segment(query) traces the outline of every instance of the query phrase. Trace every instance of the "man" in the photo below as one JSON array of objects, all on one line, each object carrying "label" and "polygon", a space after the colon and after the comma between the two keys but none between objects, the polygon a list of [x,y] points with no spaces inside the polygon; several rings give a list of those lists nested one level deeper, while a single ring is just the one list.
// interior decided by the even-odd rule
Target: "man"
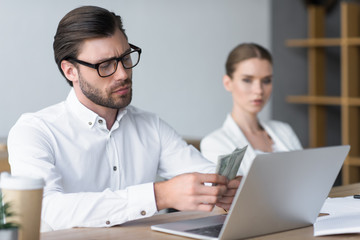
[{"label": "man", "polygon": [[[215,204],[228,210],[240,180],[227,181],[225,177],[215,174],[203,174],[214,172],[215,166],[200,155],[194,148],[187,145],[173,129],[155,115],[141,110],[129,105],[132,97],[132,68],[136,66],[140,59],[141,49],[129,43],[119,16],[99,7],[86,6],[75,9],[67,14],[60,22],[54,40],[54,56],[59,69],[72,87],[66,101],[31,114],[23,114],[10,132],[8,138],[9,160],[13,174],[44,178],[46,185],[44,189],[42,220],[53,229],[60,229],[74,227],[97,227],[112,226],[136,219],[151,216],[161,209],[174,208],[181,210],[192,210],[211,211]],[[171,180],[160,182],[155,182],[157,174]]]}]

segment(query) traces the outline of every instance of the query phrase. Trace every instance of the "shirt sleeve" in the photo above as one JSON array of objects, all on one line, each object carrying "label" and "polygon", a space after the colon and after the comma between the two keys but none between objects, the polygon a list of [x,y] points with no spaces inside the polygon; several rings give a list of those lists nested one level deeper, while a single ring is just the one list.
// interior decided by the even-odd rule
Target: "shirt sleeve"
[{"label": "shirt sleeve", "polygon": [[211,161],[215,163],[217,162],[218,156],[222,153],[221,148],[219,151],[219,146],[221,146],[214,137],[210,136],[203,138],[200,143],[200,147],[202,155]]},{"label": "shirt sleeve", "polygon": [[165,122],[160,119],[159,126],[160,142],[162,150],[161,152],[159,170],[159,175],[164,178],[169,179],[175,176],[180,174],[192,172],[209,173],[214,173],[216,168],[216,164],[203,157],[201,153],[191,145],[188,145],[180,136],[176,131]]},{"label": "shirt sleeve", "polygon": [[[200,145],[201,152],[203,155],[205,157],[214,163],[217,164],[218,158],[218,156],[222,155],[229,154],[235,150],[237,146],[234,142],[234,140],[229,138],[223,131],[219,130],[216,131],[208,135],[201,140]],[[239,147],[243,147],[249,144],[244,142],[244,143],[239,144]]]},{"label": "shirt sleeve", "polygon": [[101,192],[64,193],[62,185],[62,178],[61,174],[57,172],[52,146],[49,140],[51,136],[39,120],[19,121],[11,130],[8,137],[9,160],[11,167],[12,174],[31,177],[42,177],[45,181],[42,212],[42,221],[55,230],[76,227],[108,227],[120,224],[128,221],[151,216],[157,212],[153,186],[153,183],[146,183],[125,188],[127,189],[113,191],[106,189]]}]

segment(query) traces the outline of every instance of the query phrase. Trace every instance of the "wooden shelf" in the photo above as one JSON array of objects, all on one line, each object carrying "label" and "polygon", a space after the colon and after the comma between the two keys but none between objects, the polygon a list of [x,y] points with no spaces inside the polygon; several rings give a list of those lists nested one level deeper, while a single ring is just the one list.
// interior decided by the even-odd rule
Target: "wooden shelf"
[{"label": "wooden shelf", "polygon": [[286,46],[291,47],[338,47],[342,45],[351,46],[360,46],[360,37],[358,38],[352,37],[354,38],[321,38],[301,39],[295,39],[287,40],[286,42]]},{"label": "wooden shelf", "polygon": [[[308,7],[308,39],[290,39],[285,42],[286,46],[291,47],[303,47],[307,48],[308,54],[308,69],[309,73],[308,82],[308,91],[305,95],[297,96],[288,96],[285,101],[295,104],[307,104],[309,111],[309,147],[320,147],[326,145],[326,130],[327,110],[326,106],[339,106],[341,109],[341,143],[344,145],[350,145],[351,149],[349,155],[345,161],[342,171],[342,184],[348,184],[356,182],[360,182],[360,67],[360,4],[352,2],[341,2],[341,36],[338,38],[325,38],[325,9],[321,6],[317,6],[313,5]],[[326,54],[325,47],[339,47],[341,51],[341,66],[339,66],[341,73],[340,83],[341,91],[340,96],[326,96],[325,76]]]},{"label": "wooden shelf", "polygon": [[344,165],[350,166],[348,167],[355,166],[360,167],[360,157],[348,157],[345,162]]},{"label": "wooden shelf", "polygon": [[316,38],[313,38],[311,39],[297,39],[287,40],[286,42],[286,46],[291,47],[323,47],[340,46],[341,44],[341,40],[340,38],[336,39]]},{"label": "wooden shelf", "polygon": [[288,96],[286,99],[287,102],[297,104],[303,104],[322,105],[343,105],[360,107],[360,98],[351,98],[341,97],[321,96],[309,96],[303,95],[305,96]]},{"label": "wooden shelf", "polygon": [[341,99],[340,97],[336,97],[318,96],[288,96],[286,100],[290,103],[303,104],[325,105],[341,105]]}]

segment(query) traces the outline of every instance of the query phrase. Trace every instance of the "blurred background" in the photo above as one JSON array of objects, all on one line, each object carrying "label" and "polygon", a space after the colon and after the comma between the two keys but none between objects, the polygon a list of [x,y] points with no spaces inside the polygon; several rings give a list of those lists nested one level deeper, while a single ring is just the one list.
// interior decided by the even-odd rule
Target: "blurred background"
[{"label": "blurred background", "polygon": [[[287,95],[305,94],[307,90],[307,52],[305,48],[288,48],[285,44],[286,39],[307,37],[308,25],[306,6],[307,1],[265,0],[225,0],[221,1],[211,0],[184,1],[168,0],[136,0],[98,1],[66,0],[57,2],[44,0],[31,1],[21,0],[8,1],[0,0],[0,87],[0,137],[6,137],[11,127],[22,113],[36,111],[65,99],[70,89],[58,70],[53,58],[52,45],[58,22],[67,12],[76,7],[84,5],[96,5],[104,7],[122,16],[129,41],[143,49],[141,62],[134,70],[134,95],[132,104],[155,113],[168,122],[183,136],[198,139],[216,128],[220,127],[231,108],[231,97],[223,88],[221,79],[225,72],[224,66],[227,55],[231,49],[241,42],[256,42],[270,49],[274,57],[274,92],[270,103],[260,116],[265,119],[273,118],[289,122],[295,129],[303,145],[308,146],[307,106],[290,104],[285,101]],[[328,48],[327,77],[329,84],[326,89],[331,94],[339,94],[340,62],[340,48]],[[340,36],[340,5],[337,1],[326,15],[326,34],[329,38]],[[340,132],[339,121],[336,121],[339,109],[334,108],[331,112],[334,116],[330,131],[329,144],[337,144]]]},{"label": "blurred background", "polygon": [[[108,9],[122,16],[129,42],[143,49],[140,64],[133,70],[133,105],[155,113],[176,129],[184,138],[198,140],[221,126],[226,116],[231,110],[232,99],[222,86],[222,77],[225,72],[224,64],[230,50],[241,42],[256,42],[266,47],[272,52],[274,59],[274,87],[272,99],[260,115],[263,120],[274,119],[288,122],[294,129],[304,147],[312,146],[309,140],[309,106],[305,104],[293,104],[286,100],[289,95],[307,95],[309,87],[309,72],[308,49],[304,47],[290,47],[285,43],[290,39],[306,39],[309,35],[309,27],[307,5],[325,5],[324,25],[324,38],[339,38],[341,34],[341,3],[351,1],[322,0],[220,0],[112,0],[96,1],[70,0],[56,1],[38,0],[34,1],[18,0],[8,1],[0,0],[0,141],[5,142],[8,132],[22,113],[36,111],[64,100],[71,89],[59,72],[53,58],[52,45],[58,22],[69,10],[84,5],[97,5]],[[326,56],[325,73],[325,96],[341,96],[341,49],[337,47],[326,47],[324,51]],[[326,135],[322,145],[333,145],[342,144],[341,108],[340,104],[325,105],[326,113],[324,124]]]},{"label": "blurred background", "polygon": [[[0,0],[0,79],[1,83],[0,104],[0,136],[7,136],[8,132],[22,113],[35,111],[64,100],[71,89],[59,72],[54,60],[52,44],[58,23],[67,12],[82,5],[97,5],[113,11],[123,18],[124,26],[130,42],[142,48],[141,62],[133,71],[133,105],[157,114],[171,125],[183,136],[198,139],[221,125],[227,113],[231,111],[231,98],[222,85],[222,77],[225,72],[225,60],[231,49],[241,42],[254,41],[271,49],[271,0],[227,0],[223,1],[211,0],[182,0],[114,0],[96,1],[68,0],[58,1],[38,0],[34,1],[18,0],[10,1]],[[271,116],[271,110],[263,112],[265,119]]]}]

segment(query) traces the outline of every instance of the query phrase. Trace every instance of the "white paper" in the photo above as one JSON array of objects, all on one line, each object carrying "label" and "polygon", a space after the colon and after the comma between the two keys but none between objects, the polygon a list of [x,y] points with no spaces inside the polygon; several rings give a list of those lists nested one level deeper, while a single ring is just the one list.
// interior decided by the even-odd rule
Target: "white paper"
[{"label": "white paper", "polygon": [[327,198],[320,212],[329,214],[330,215],[318,217],[314,225],[314,236],[318,236],[338,234],[355,233],[360,233],[360,199],[354,199],[353,196],[351,196],[340,198]]},{"label": "white paper", "polygon": [[317,220],[314,225],[314,236],[318,236],[338,234],[359,233],[360,233],[360,214],[358,213],[349,213],[345,214],[338,214],[320,217]]}]

